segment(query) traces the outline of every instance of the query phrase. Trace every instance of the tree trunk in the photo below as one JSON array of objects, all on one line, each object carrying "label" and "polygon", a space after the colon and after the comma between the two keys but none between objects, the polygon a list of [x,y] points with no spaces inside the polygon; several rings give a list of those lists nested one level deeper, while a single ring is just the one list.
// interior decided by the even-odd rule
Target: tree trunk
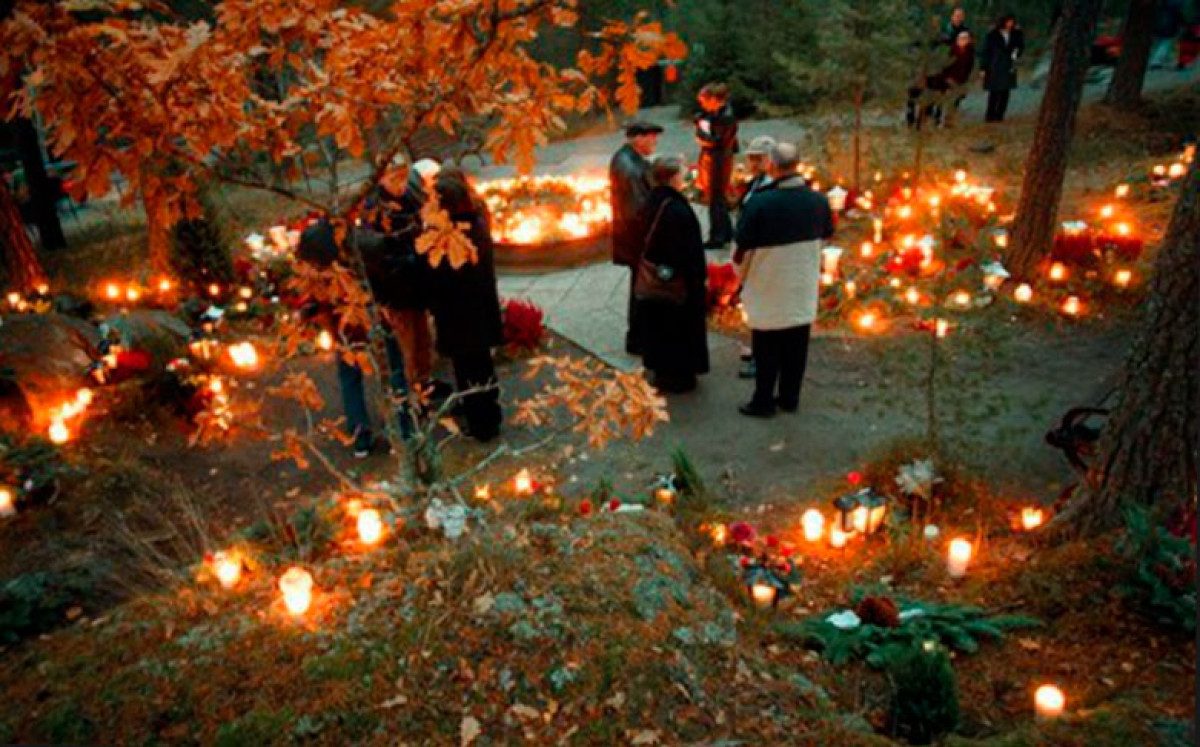
[{"label": "tree trunk", "polygon": [[1200,312],[1200,162],[1191,167],[1156,261],[1143,323],[1124,367],[1120,398],[1104,430],[1098,450],[1099,456],[1086,487],[1055,522],[1066,533],[1091,533],[1109,528],[1120,522],[1120,505],[1128,501],[1167,510],[1188,502],[1194,505],[1197,494],[1197,466],[1200,456]]},{"label": "tree trunk", "polygon": [[38,285],[46,282],[46,277],[27,233],[14,196],[5,181],[0,178],[0,244],[3,248],[10,287],[26,292],[35,290]]},{"label": "tree trunk", "polygon": [[17,143],[26,179],[30,192],[30,198],[43,250],[52,250],[66,247],[66,242],[59,218],[57,204],[60,194],[47,173],[42,148],[34,123],[28,118],[18,117],[13,122],[17,137]]},{"label": "tree trunk", "polygon": [[1122,40],[1121,53],[1108,89],[1105,101],[1117,108],[1127,110],[1136,107],[1141,101],[1141,95],[1153,41],[1153,29],[1157,0],[1131,0],[1129,11],[1122,28]]},{"label": "tree trunk", "polygon": [[1023,181],[1006,263],[1015,278],[1028,278],[1052,243],[1067,164],[1067,158],[1089,62],[1091,36],[1102,5],[1102,0],[1066,0],[1053,50],[1052,64],[1040,109],[1032,145],[1025,164]]}]

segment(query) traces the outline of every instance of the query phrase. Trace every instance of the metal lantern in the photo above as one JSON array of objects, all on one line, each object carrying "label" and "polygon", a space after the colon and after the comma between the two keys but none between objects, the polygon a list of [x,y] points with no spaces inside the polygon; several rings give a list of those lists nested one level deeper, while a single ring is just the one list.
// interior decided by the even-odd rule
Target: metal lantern
[{"label": "metal lantern", "polygon": [[840,527],[843,532],[850,533],[854,531],[853,515],[860,504],[858,492],[841,495],[833,501],[833,505],[837,513]]},{"label": "metal lantern", "polygon": [[776,607],[780,600],[792,592],[789,582],[773,569],[761,563],[755,563],[746,567],[743,578],[748,595],[758,608]]},{"label": "metal lantern", "polygon": [[838,513],[841,529],[847,533],[861,533],[865,535],[875,534],[883,525],[888,511],[888,498],[868,487],[855,492],[840,496],[834,500],[833,504]]}]

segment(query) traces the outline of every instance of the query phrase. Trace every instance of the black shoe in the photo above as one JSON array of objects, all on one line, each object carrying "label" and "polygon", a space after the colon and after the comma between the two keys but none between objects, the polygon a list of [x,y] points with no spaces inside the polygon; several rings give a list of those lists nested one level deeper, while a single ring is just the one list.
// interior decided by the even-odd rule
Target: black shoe
[{"label": "black shoe", "polygon": [[799,403],[786,402],[781,399],[776,399],[776,405],[780,411],[791,414],[797,413],[799,407]]},{"label": "black shoe", "polygon": [[756,418],[772,418],[775,414],[775,407],[758,404],[754,402],[752,402],[739,406],[738,410],[743,415]]}]

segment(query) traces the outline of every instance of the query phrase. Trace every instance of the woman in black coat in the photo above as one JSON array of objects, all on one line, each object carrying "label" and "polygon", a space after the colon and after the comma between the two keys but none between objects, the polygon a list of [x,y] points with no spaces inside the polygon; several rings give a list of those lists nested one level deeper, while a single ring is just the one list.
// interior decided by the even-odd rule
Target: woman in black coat
[{"label": "woman in black coat", "polygon": [[1001,17],[986,36],[981,59],[981,70],[984,77],[984,87],[988,92],[987,112],[984,120],[988,122],[1002,122],[1008,106],[1010,93],[1017,85],[1016,59],[1024,52],[1024,40],[1023,31],[1017,27],[1015,16],[1009,14]]},{"label": "woman in black coat", "polygon": [[466,235],[477,250],[477,261],[455,269],[445,260],[432,270],[430,282],[430,305],[434,320],[438,353],[452,361],[457,391],[484,389],[464,396],[461,408],[470,435],[480,441],[490,441],[499,434],[501,419],[498,385],[491,350],[503,342],[501,313],[496,283],[493,243],[486,209],[473,193],[463,174],[456,169],[445,169],[437,176],[436,189],[440,204],[457,224],[467,224]]},{"label": "woman in black coat", "polygon": [[644,365],[652,375],[652,384],[662,392],[681,393],[693,390],[697,383],[696,377],[709,371],[706,320],[706,294],[707,266],[701,227],[692,207],[682,193],[684,166],[679,158],[662,158],[652,165],[650,174],[653,187],[643,218],[648,229],[644,259],[661,268],[670,268],[673,276],[683,278],[686,294],[682,304],[645,298],[639,300],[645,334]]}]

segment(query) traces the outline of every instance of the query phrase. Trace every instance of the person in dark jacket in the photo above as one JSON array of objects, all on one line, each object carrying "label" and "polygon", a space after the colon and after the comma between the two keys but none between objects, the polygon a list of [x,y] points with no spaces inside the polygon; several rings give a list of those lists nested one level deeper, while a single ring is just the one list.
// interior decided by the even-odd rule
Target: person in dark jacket
[{"label": "person in dark jacket", "polygon": [[457,392],[464,393],[460,411],[464,417],[469,435],[484,443],[499,436],[502,416],[499,401],[499,388],[491,350],[503,342],[502,322],[494,262],[494,247],[487,215],[482,202],[473,192],[464,174],[457,169],[446,168],[439,173],[435,186],[440,204],[455,223],[466,225],[465,232],[477,252],[476,261],[454,268],[446,259],[432,269],[429,296],[436,332],[438,353],[452,361]]},{"label": "person in dark jacket", "polygon": [[651,383],[663,393],[683,393],[696,389],[697,375],[709,372],[706,318],[706,295],[707,267],[700,224],[690,204],[681,191],[684,181],[684,165],[679,158],[669,157],[656,160],[651,168],[651,179],[654,186],[644,213],[647,230],[646,260],[684,280],[686,294],[682,305],[663,300],[645,299],[639,301],[645,336],[644,365],[651,374]]},{"label": "person in dark jacket", "polygon": [[[366,400],[363,370],[346,361],[339,350],[335,355],[338,381],[348,433],[353,439],[352,446],[355,457],[365,458],[379,445],[372,428]],[[387,324],[381,326],[390,375],[389,385],[392,399],[399,403],[396,412],[400,438],[408,439],[414,431],[411,414],[407,404],[408,389],[402,350]],[[297,253],[298,259],[319,268],[327,268],[340,258],[333,227],[328,220],[320,219],[302,231]],[[349,345],[361,345],[369,341],[366,330],[353,328],[341,329],[337,308],[309,301],[301,311],[310,321],[336,335],[340,333]],[[357,231],[356,242],[364,256],[378,252],[385,239],[381,235],[370,231]]]},{"label": "person in dark jacket", "polygon": [[700,185],[709,206],[709,237],[705,244],[705,249],[724,248],[733,239],[733,227],[729,212],[729,196],[734,154],[738,151],[738,124],[729,103],[729,89],[725,84],[711,83],[702,87],[698,95],[698,102],[702,110],[695,120],[695,135],[701,149],[699,161]]},{"label": "person in dark jacket", "polygon": [[644,247],[644,228],[640,223],[640,217],[649,197],[650,187],[648,179],[649,161],[657,146],[657,140],[663,128],[652,123],[635,121],[625,127],[626,142],[612,157],[609,168],[610,198],[613,213],[612,232],[613,262],[631,269],[629,304],[625,348],[630,355],[640,355],[642,351],[636,304],[633,294],[633,282]]},{"label": "person in dark jacket", "polygon": [[919,128],[926,118],[932,116],[937,124],[953,126],[958,106],[965,95],[963,91],[968,83],[975,63],[975,48],[970,32],[962,30],[949,50],[949,55],[943,67],[935,73],[926,77],[924,88],[916,87],[910,88],[906,117],[907,125]]},{"label": "person in dark jacket", "polygon": [[999,122],[1003,121],[1008,105],[1011,90],[1017,87],[1016,62],[1024,50],[1024,33],[1017,25],[1014,14],[1006,14],[1000,18],[986,36],[981,59],[981,72],[988,98],[985,122]]},{"label": "person in dark jacket", "polygon": [[938,38],[938,44],[946,47],[950,47],[954,46],[960,34],[964,31],[971,31],[966,22],[966,13],[964,7],[957,6],[952,9],[947,23],[943,26]]}]

